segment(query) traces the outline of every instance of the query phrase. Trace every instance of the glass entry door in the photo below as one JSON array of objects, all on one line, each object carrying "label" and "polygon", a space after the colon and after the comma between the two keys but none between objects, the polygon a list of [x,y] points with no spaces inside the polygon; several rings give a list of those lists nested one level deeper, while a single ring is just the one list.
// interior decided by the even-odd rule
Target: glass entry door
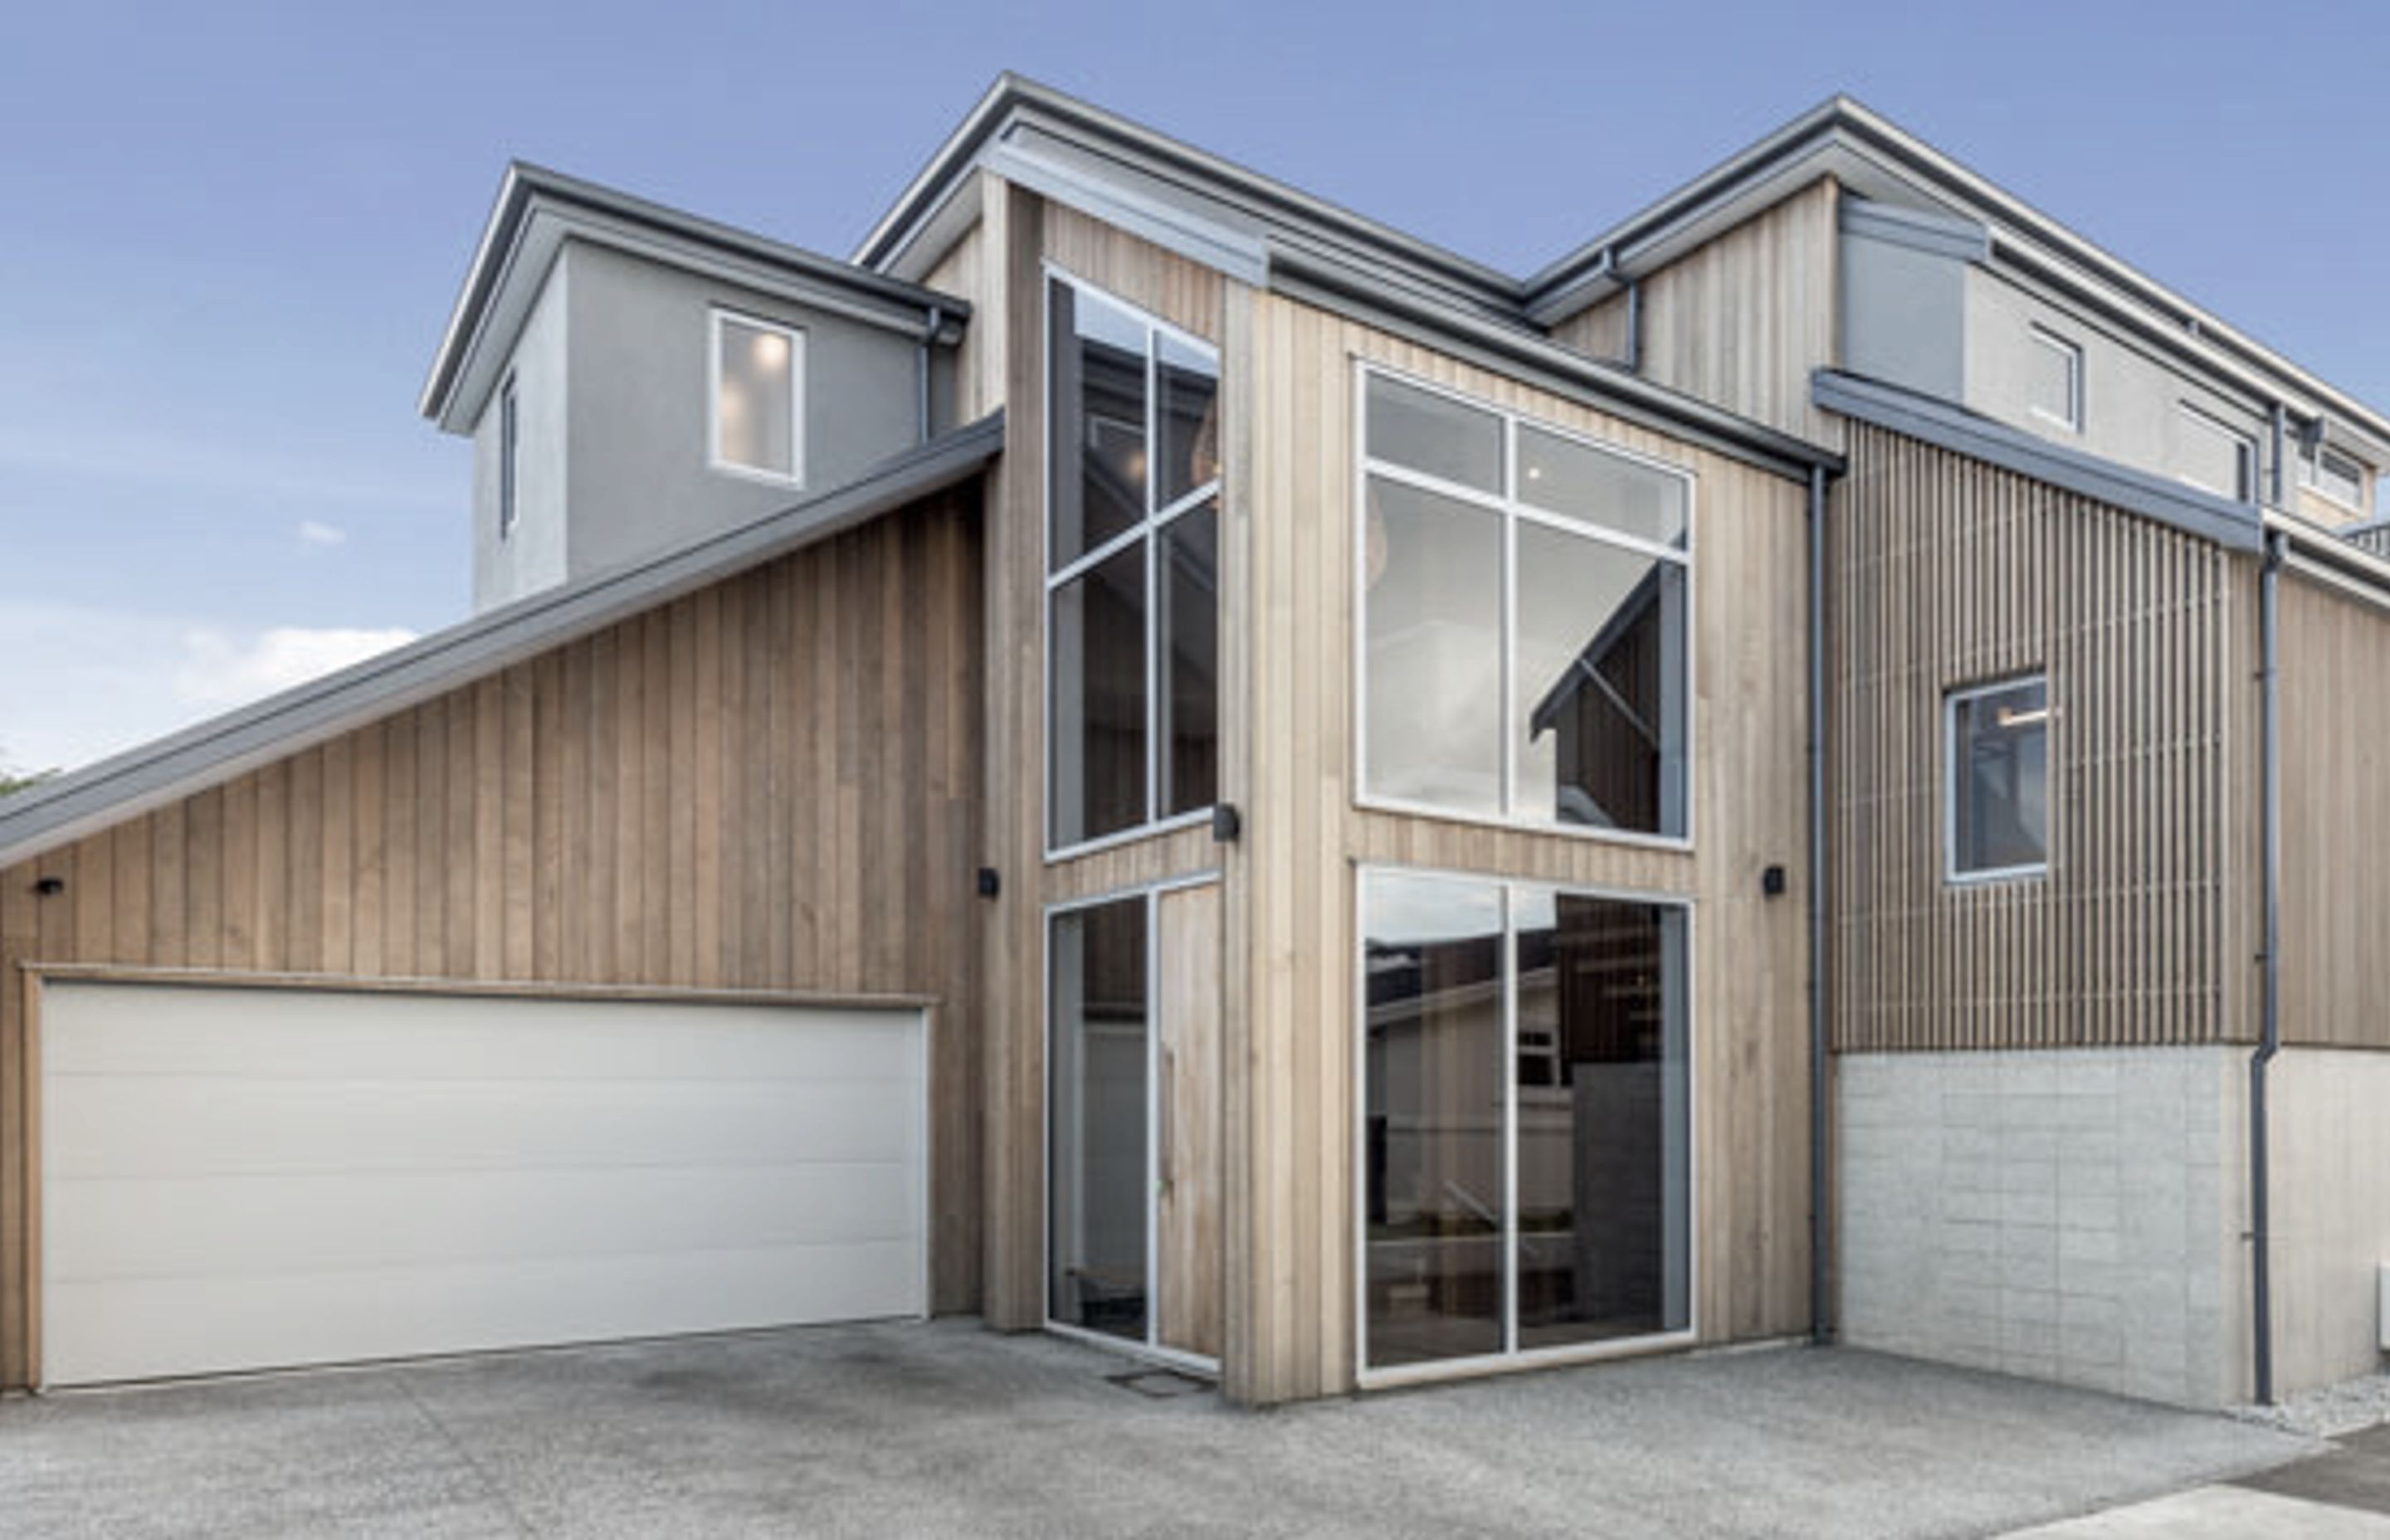
[{"label": "glass entry door", "polygon": [[1219,888],[1207,883],[1099,902],[1050,916],[1048,949],[1048,1318],[1054,1325],[1214,1362],[1221,1349],[1219,1012]]}]

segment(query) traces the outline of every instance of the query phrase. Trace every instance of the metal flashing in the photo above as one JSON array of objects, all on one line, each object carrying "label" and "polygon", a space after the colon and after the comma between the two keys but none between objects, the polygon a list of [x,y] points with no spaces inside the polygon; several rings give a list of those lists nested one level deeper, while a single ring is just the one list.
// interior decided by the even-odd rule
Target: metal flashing
[{"label": "metal flashing", "polygon": [[1989,259],[1992,248],[1989,229],[1978,221],[1938,214],[1855,197],[1843,199],[1840,206],[1839,224],[1842,231],[1964,262],[1980,263]]},{"label": "metal flashing", "polygon": [[979,162],[989,172],[1244,283],[1258,288],[1267,280],[1267,250],[1262,240],[1118,186],[1108,186],[1071,167],[1008,142],[988,146]]},{"label": "metal flashing", "polygon": [[1004,421],[1001,411],[883,462],[853,481],[730,531],[713,533],[672,551],[546,590],[338,672],[93,764],[0,802],[0,867],[331,738],[752,567],[829,537],[969,479],[1003,451]]},{"label": "metal flashing", "polygon": [[1814,466],[1840,475],[1843,458],[1833,451],[1651,383],[1527,329],[1476,317],[1381,281],[1368,269],[1341,265],[1273,246],[1269,289],[1357,320],[1785,477],[1805,481]]},{"label": "metal flashing", "polygon": [[1812,401],[1818,407],[1868,422],[2153,520],[2234,550],[2255,552],[2261,547],[2264,525],[2256,508],[2051,443],[1934,398],[1831,370],[1818,370],[1812,377]]}]

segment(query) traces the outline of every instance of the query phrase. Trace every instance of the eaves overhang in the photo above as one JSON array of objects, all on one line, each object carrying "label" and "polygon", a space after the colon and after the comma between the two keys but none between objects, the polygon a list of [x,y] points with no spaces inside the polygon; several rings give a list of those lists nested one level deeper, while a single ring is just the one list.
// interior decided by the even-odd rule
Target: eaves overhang
[{"label": "eaves overhang", "polygon": [[1461,304],[1498,314],[1518,314],[1520,284],[1506,273],[1403,232],[1022,76],[1008,72],[999,77],[856,248],[852,260],[876,271],[920,278],[941,255],[937,237],[952,224],[940,218],[949,202],[963,196],[981,166],[1003,174],[1005,153],[1026,154],[1036,163],[1111,183],[1137,199],[1180,210],[1244,241],[1291,241],[1385,265]]},{"label": "eaves overhang", "polygon": [[4,867],[321,742],[905,507],[978,475],[1004,448],[1001,411],[883,462],[853,481],[739,527],[531,596],[346,668],[0,801],[0,866]]},{"label": "eaves overhang", "polygon": [[2259,398],[2281,403],[2380,457],[2390,448],[2390,418],[2322,379],[1848,96],[1835,96],[1597,236],[1523,281],[1523,304],[1531,321],[1547,327],[1622,289],[1632,278],[1675,260],[1823,176],[1881,204],[1981,225],[1986,238],[1984,261],[2010,263],[2066,291],[2072,299],[2196,367],[2217,371]]},{"label": "eaves overhang", "polygon": [[2262,545],[2265,523],[2259,508],[2049,442],[1934,397],[1837,371],[1820,369],[1812,378],[1812,402],[1820,409],[1855,418],[2168,525],[2233,550],[2254,552]]},{"label": "eaves overhang", "polygon": [[970,313],[966,301],[559,173],[520,161],[508,165],[418,403],[420,413],[450,432],[469,432],[561,244],[574,238],[909,334],[924,334],[934,318],[940,343],[957,342]]}]

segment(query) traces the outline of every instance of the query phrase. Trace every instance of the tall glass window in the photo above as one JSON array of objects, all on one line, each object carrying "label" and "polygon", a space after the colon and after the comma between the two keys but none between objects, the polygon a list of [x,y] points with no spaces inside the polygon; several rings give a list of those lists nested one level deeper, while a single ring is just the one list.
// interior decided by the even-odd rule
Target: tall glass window
[{"label": "tall glass window", "polygon": [[1948,877],[1955,881],[2039,875],[2049,861],[2048,774],[2049,706],[2046,676],[2035,676],[1951,693],[1947,701],[1948,773],[1947,811]]},{"label": "tall glass window", "polygon": [[1208,808],[1217,797],[1217,662],[1219,443],[1217,355],[1210,347],[1059,276],[1048,281],[1049,435],[1047,545],[1049,711],[1048,777],[1049,848],[1063,849]]},{"label": "tall glass window", "polygon": [[1373,372],[1367,376],[1363,404],[1365,460],[1360,515],[1364,799],[1385,804],[1525,823],[1679,839],[1688,834],[1690,479],[1684,474],[1495,410]]},{"label": "tall glass window", "polygon": [[1454,877],[1371,870],[1363,877],[1364,994],[1365,1367],[1375,1370],[1681,1332],[1691,1328],[1690,1059],[1685,917],[1682,907]]},{"label": "tall glass window", "polygon": [[1149,1307],[1147,1064],[1151,1026],[1148,1003],[1147,903],[1141,895],[1054,916],[1049,931],[1049,1315],[1057,1322],[1141,1341],[1146,1339]]}]

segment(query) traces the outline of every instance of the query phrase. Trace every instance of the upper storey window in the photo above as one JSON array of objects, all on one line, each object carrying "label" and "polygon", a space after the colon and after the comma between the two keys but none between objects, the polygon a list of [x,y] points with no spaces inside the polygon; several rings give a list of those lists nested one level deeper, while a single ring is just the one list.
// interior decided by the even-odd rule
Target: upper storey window
[{"label": "upper storey window", "polygon": [[1691,481],[1683,472],[1374,370],[1364,377],[1365,463],[1358,533],[1362,622],[1361,789],[1365,800],[1396,808],[1676,840],[1688,837],[1689,610]]},{"label": "upper storey window", "polygon": [[2304,485],[2358,513],[2365,512],[2366,473],[2357,462],[2319,445],[2302,448],[2299,456],[2299,481]]},{"label": "upper storey window", "polygon": [[2083,354],[2079,346],[2049,330],[2035,325],[2027,329],[2030,340],[2027,358],[2029,404],[2036,416],[2072,430],[2080,431],[2083,426]]},{"label": "upper storey window", "polygon": [[803,478],[803,398],[804,334],[788,327],[719,309],[712,314],[711,461],[715,468],[782,481],[800,482]]},{"label": "upper storey window", "polygon": [[2039,674],[1957,691],[1946,697],[1947,880],[1960,882],[2038,876],[2046,870],[2049,857],[2048,776],[2049,704],[2047,677]]},{"label": "upper storey window", "polygon": [[2202,489],[2242,503],[2254,500],[2256,452],[2255,440],[2185,404],[2178,408],[2178,472],[2181,480]]},{"label": "upper storey window", "polygon": [[516,382],[510,376],[502,386],[499,402],[498,445],[498,537],[503,541],[511,536],[519,518],[520,412]]},{"label": "upper storey window", "polygon": [[1048,848],[1060,851],[1202,812],[1217,798],[1217,660],[1219,514],[1218,357],[1213,347],[1059,275],[1047,282],[1049,446],[1047,499]]}]

